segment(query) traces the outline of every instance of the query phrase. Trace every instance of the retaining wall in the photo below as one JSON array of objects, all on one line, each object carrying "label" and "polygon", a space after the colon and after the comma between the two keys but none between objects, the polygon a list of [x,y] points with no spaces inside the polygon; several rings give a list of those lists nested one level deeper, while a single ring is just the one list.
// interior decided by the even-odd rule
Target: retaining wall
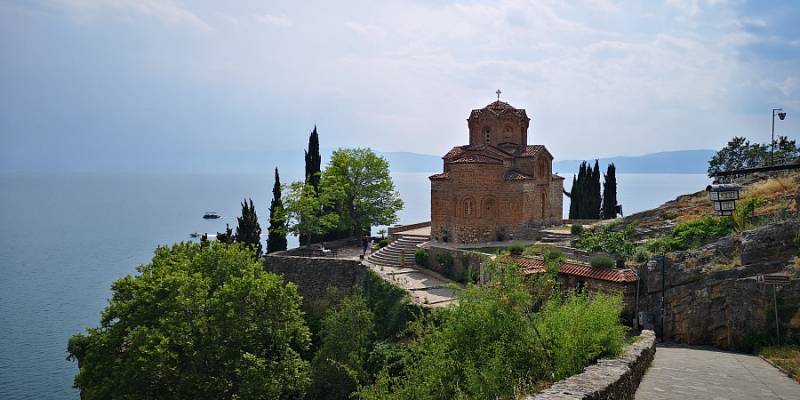
[{"label": "retaining wall", "polygon": [[603,400],[607,399],[620,400],[633,399],[643,376],[655,356],[655,335],[653,331],[646,330],[641,333],[639,340],[627,348],[621,357],[614,359],[603,359],[585,369],[582,373],[557,382],[546,390],[534,396],[526,397],[527,400],[576,400],[580,399]]},{"label": "retaining wall", "polygon": [[359,260],[318,257],[307,257],[289,256],[273,253],[264,257],[264,264],[265,270],[282,275],[285,280],[296,284],[300,295],[307,300],[326,298],[330,287],[340,290],[345,294],[350,294],[353,289],[361,286],[367,273],[367,267],[361,264]]}]

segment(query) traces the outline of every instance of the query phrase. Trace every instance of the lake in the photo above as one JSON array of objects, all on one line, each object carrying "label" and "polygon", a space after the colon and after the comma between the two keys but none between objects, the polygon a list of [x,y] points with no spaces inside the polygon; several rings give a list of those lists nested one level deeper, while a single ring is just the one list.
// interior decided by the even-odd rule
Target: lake
[{"label": "lake", "polygon": [[[85,174],[0,174],[0,344],[0,399],[75,399],[79,393],[71,387],[78,365],[66,360],[66,344],[70,336],[98,323],[100,312],[108,302],[111,282],[135,271],[136,266],[150,259],[155,246],[189,239],[189,232],[223,232],[226,222],[234,226],[242,198],[251,197],[254,201],[265,233],[272,185],[272,173],[264,174],[212,175],[143,174],[113,175]],[[705,174],[618,174],[618,198],[627,214],[654,207],[681,194],[704,189],[709,181]],[[401,224],[429,220],[429,173],[395,173],[393,177],[406,206],[400,214]],[[204,211],[218,211],[224,218],[217,220],[202,220]]]}]

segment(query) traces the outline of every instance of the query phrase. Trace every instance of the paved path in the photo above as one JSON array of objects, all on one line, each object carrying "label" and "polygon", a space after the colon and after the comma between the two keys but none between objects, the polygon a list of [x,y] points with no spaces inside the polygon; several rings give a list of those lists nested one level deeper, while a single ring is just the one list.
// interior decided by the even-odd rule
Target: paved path
[{"label": "paved path", "polygon": [[736,400],[775,399],[796,400],[800,399],[800,385],[763,360],[755,356],[695,348],[677,347],[664,347],[658,346],[654,361],[646,373],[636,393],[635,400],[699,399],[725,399]]},{"label": "paved path", "polygon": [[453,290],[446,287],[453,282],[446,278],[436,275],[429,271],[423,271],[417,268],[382,266],[366,263],[370,268],[385,280],[408,291],[413,301],[418,304],[428,307],[443,307],[451,304],[456,301],[456,295]]}]

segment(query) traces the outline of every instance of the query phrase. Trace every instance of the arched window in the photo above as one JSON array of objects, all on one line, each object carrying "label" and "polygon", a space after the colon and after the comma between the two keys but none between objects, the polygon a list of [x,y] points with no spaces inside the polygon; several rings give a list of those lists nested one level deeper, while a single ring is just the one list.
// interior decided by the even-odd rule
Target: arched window
[{"label": "arched window", "polygon": [[504,141],[506,142],[510,142],[511,140],[512,130],[511,126],[506,126],[504,129]]},{"label": "arched window", "polygon": [[462,205],[461,209],[463,218],[464,217],[473,217],[475,213],[474,203],[472,199],[472,198],[467,197],[462,200]]}]

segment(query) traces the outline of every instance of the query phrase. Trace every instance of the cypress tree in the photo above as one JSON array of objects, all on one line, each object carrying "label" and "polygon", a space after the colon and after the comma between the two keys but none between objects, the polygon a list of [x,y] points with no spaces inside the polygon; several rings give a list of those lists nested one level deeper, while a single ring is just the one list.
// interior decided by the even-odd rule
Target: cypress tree
[{"label": "cypress tree", "polygon": [[570,199],[571,197],[571,204],[570,209],[573,210],[573,203],[574,205],[574,214],[569,218],[577,219],[581,219],[585,218],[585,211],[586,207],[585,203],[586,197],[586,177],[588,168],[585,161],[580,164],[577,178],[574,182],[571,192]]},{"label": "cypress tree", "polygon": [[615,174],[615,165],[612,163],[607,166],[607,171],[604,177],[602,216],[605,219],[612,219],[617,217],[617,184]]},{"label": "cypress tree", "polygon": [[589,197],[590,201],[588,204],[589,207],[588,212],[588,218],[593,219],[600,219],[601,208],[602,204],[601,185],[600,180],[601,174],[598,160],[595,160],[595,165],[591,172],[590,187],[590,193]]},{"label": "cypress tree", "polygon": [[[314,188],[315,192],[319,195],[319,190],[321,175],[321,157],[319,147],[319,138],[316,125],[315,125],[309,137],[308,148],[305,152],[305,182],[311,184]],[[301,245],[307,245],[311,243],[312,238],[308,237],[302,234],[298,236]]]},{"label": "cypress tree", "polygon": [[577,208],[577,203],[576,201],[577,197],[577,193],[576,189],[577,185],[577,180],[576,175],[573,175],[573,179],[570,193],[566,195],[570,198],[569,219],[578,219]]},{"label": "cypress tree", "polygon": [[228,224],[226,224],[226,231],[225,233],[221,233],[217,232],[216,237],[217,241],[221,243],[227,244],[231,244],[235,241],[235,237],[232,230]]},{"label": "cypress tree", "polygon": [[252,200],[248,199],[241,203],[242,209],[242,213],[241,217],[237,217],[238,225],[236,231],[236,241],[245,244],[255,252],[256,257],[261,256],[262,247],[260,239],[261,231],[260,225],[259,225],[255,208]]},{"label": "cypress tree", "polygon": [[316,124],[309,137],[308,148],[305,152],[305,178],[306,182],[311,184],[318,193],[319,187],[321,171],[321,158],[319,146],[319,137],[317,131]]},{"label": "cypress tree", "polygon": [[272,192],[273,196],[269,209],[270,215],[270,224],[268,230],[267,253],[278,251],[287,250],[287,245],[285,213],[283,207],[280,178],[278,168],[275,168],[275,181]]}]

